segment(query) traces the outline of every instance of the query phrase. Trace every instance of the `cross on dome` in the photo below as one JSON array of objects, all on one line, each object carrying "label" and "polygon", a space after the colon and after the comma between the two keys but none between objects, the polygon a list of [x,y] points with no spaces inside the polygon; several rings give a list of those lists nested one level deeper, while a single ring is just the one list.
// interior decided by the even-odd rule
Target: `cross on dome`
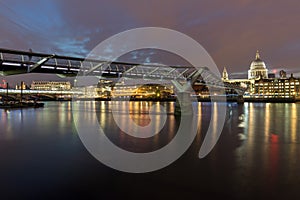
[{"label": "cross on dome", "polygon": [[256,60],[260,60],[260,56],[259,51],[258,49],[256,52]]}]

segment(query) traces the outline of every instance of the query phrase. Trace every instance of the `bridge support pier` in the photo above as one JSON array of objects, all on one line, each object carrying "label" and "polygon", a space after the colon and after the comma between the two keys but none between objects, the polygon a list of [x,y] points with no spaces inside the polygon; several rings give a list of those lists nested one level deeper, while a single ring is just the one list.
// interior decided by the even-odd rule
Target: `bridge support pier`
[{"label": "bridge support pier", "polygon": [[243,95],[238,95],[237,100],[238,105],[239,104],[243,104],[244,102],[244,100]]},{"label": "bridge support pier", "polygon": [[175,110],[174,114],[177,115],[191,115],[193,114],[192,101],[190,94],[190,92],[178,92],[177,95],[177,97],[175,105]]},{"label": "bridge support pier", "polygon": [[204,69],[202,68],[195,71],[190,75],[187,78],[187,82],[186,82],[182,84],[179,82],[175,80],[173,80],[171,81],[177,90],[177,97],[175,105],[175,110],[174,115],[181,115],[181,116],[185,115],[185,116],[189,115],[193,115],[192,100],[191,96],[192,86],[200,75],[204,72]]}]

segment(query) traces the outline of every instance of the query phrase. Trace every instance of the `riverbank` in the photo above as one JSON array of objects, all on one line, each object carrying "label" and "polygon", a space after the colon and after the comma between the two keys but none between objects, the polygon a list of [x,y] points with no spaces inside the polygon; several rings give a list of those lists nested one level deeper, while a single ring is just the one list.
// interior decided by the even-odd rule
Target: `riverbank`
[{"label": "riverbank", "polygon": [[244,101],[247,102],[256,102],[271,103],[291,103],[300,102],[300,101],[294,98],[244,98]]},{"label": "riverbank", "polygon": [[[74,99],[70,98],[71,99],[61,99],[45,100],[42,101],[72,101],[76,100],[77,101],[145,101],[164,102],[176,102],[176,98],[130,98],[78,98]],[[300,99],[290,98],[244,98],[244,102],[249,102],[268,103],[291,103],[300,102]],[[209,102],[212,100],[209,98],[198,98],[200,97],[196,98],[198,102]],[[237,99],[235,98],[227,98],[226,101],[229,102],[237,102]]]}]

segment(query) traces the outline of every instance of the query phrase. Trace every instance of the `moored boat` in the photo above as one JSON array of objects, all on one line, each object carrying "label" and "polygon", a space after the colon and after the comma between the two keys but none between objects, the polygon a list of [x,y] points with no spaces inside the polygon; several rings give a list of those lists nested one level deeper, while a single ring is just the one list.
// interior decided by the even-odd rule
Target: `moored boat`
[{"label": "moored boat", "polygon": [[19,108],[35,108],[44,107],[44,103],[32,101],[23,102],[15,101],[8,101],[6,102],[0,102],[0,108],[8,109]]}]

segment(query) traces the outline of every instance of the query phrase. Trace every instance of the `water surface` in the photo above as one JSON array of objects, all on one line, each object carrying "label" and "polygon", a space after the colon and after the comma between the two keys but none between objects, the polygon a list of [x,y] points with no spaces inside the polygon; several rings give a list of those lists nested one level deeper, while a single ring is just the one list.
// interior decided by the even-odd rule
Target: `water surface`
[{"label": "water surface", "polygon": [[[218,142],[211,153],[203,159],[198,159],[198,153],[210,121],[212,108],[212,103],[201,103],[193,105],[198,107],[200,116],[198,133],[192,145],[183,156],[169,166],[158,171],[142,174],[133,174],[116,171],[100,163],[89,154],[80,140],[73,122],[72,109],[72,102],[46,102],[45,108],[14,110],[0,110],[0,183],[1,199],[12,198],[86,198],[91,197],[100,199],[123,198],[139,199],[182,198],[212,198],[217,197],[234,199],[249,198],[296,199],[300,197],[299,191],[300,187],[300,104],[268,103],[247,103],[240,105],[233,103],[229,104],[224,129]],[[159,103],[166,108],[167,116],[166,123],[161,132],[153,137],[146,139],[139,139],[126,135],[116,126],[111,113],[111,102],[86,102],[87,109],[94,109],[99,122],[113,143],[127,150],[134,152],[146,152],[158,149],[169,143],[175,135],[179,125],[178,120],[173,114],[174,110],[174,102]],[[124,114],[124,123],[129,117],[136,123],[143,126],[147,125],[150,121],[147,111],[156,102],[131,102],[126,104],[130,109],[130,116]],[[159,113],[153,120],[160,120]]]}]

